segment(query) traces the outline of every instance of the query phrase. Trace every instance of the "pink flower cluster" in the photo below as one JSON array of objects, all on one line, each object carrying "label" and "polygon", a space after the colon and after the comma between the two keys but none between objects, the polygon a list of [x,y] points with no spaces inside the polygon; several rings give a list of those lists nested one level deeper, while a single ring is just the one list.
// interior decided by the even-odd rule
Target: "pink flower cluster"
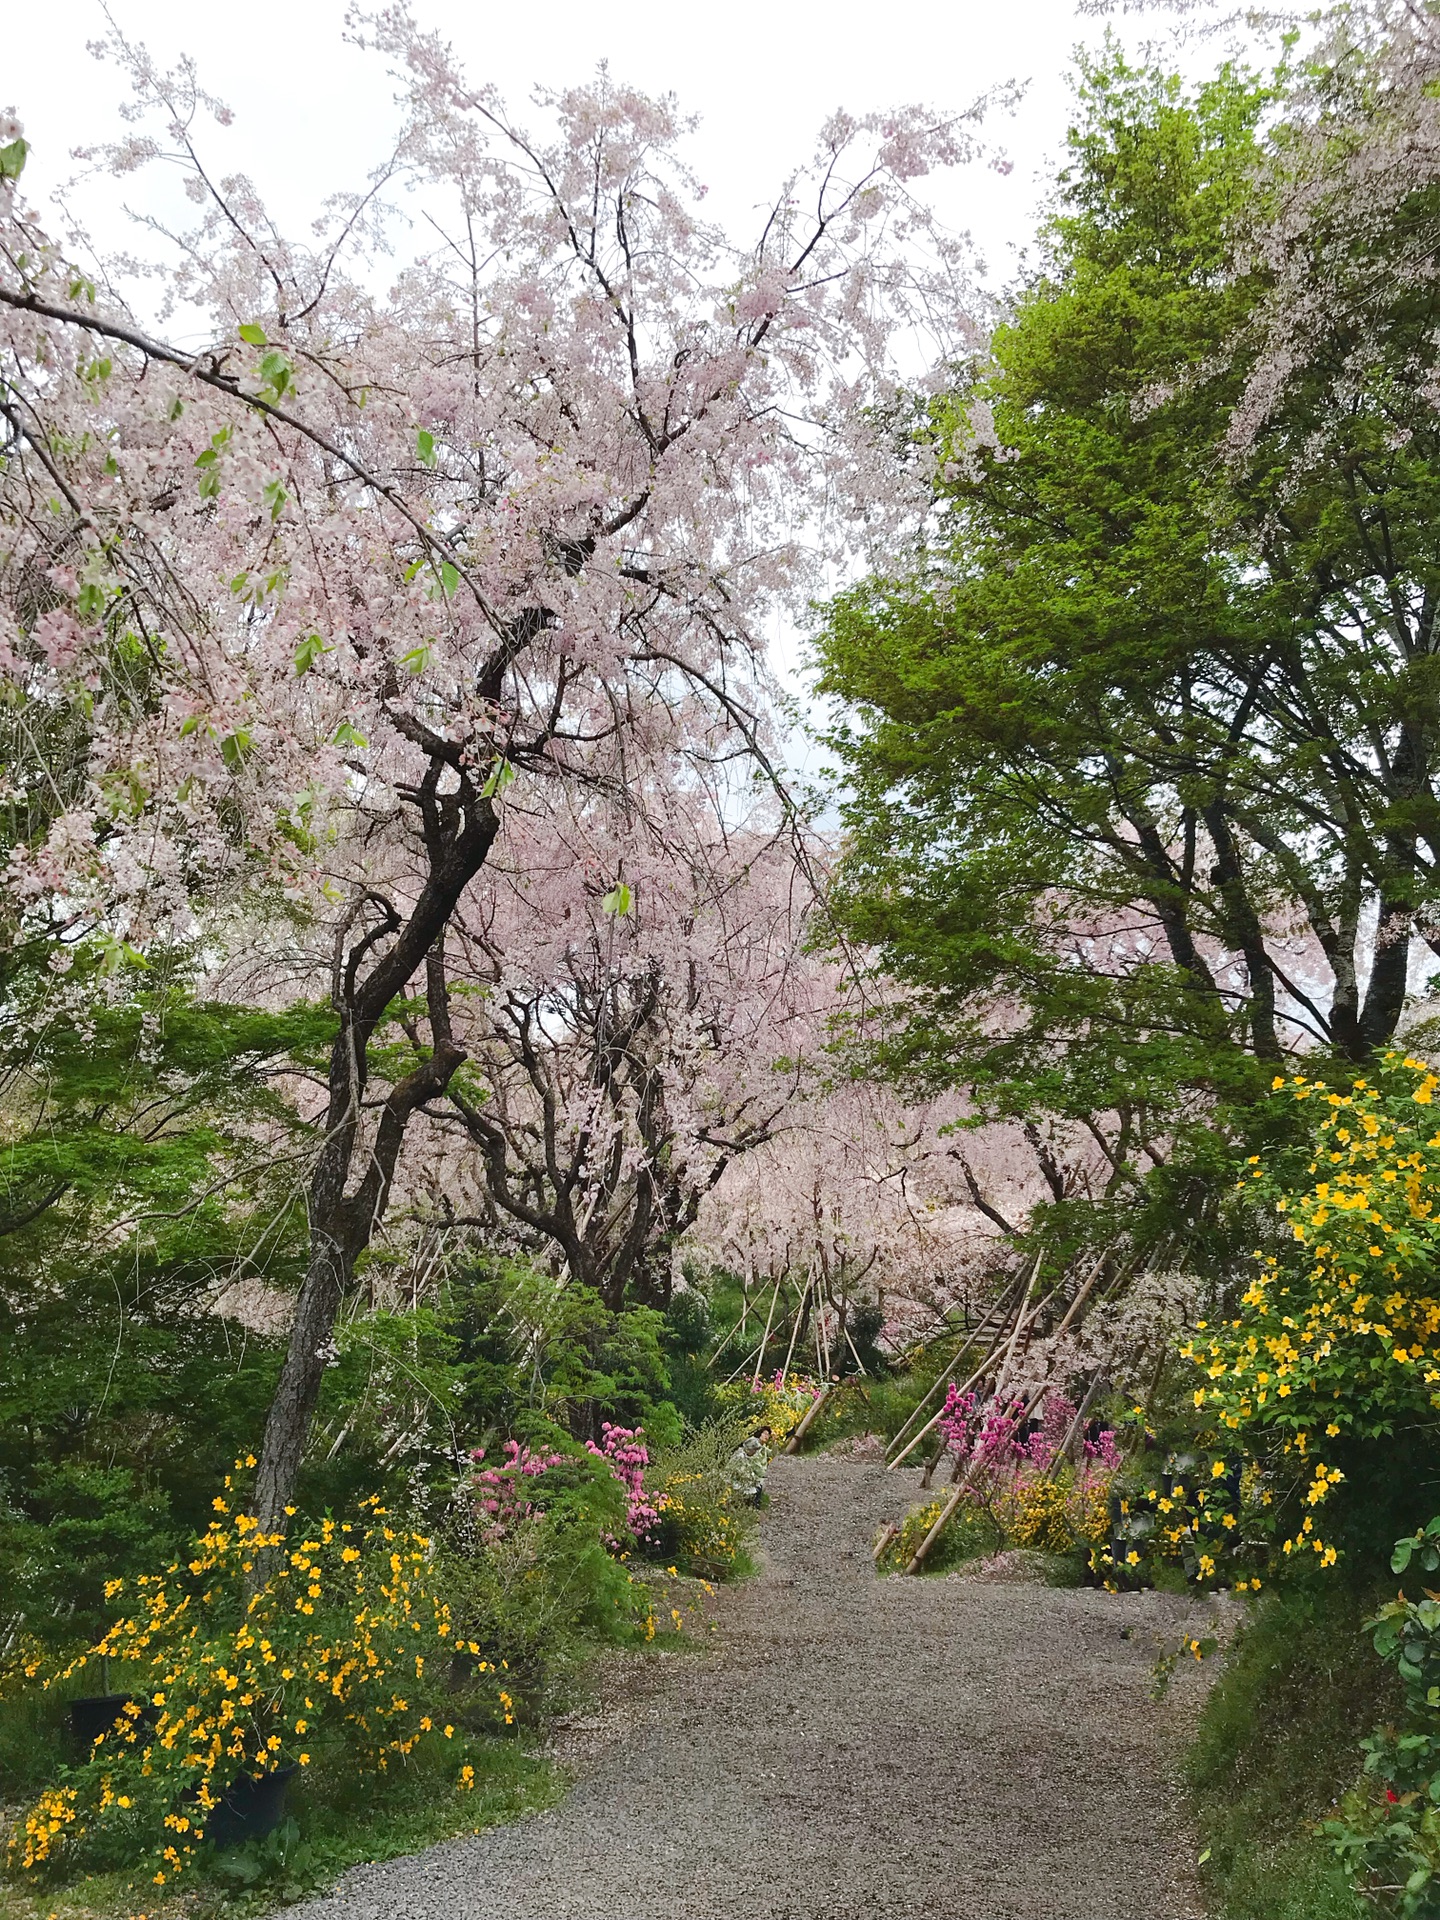
[{"label": "pink flower cluster", "polygon": [[823,1383],[806,1380],[797,1374],[787,1375],[782,1367],[777,1370],[768,1387],[757,1379],[751,1382],[751,1394],[763,1394],[772,1389],[783,1394],[808,1390],[812,1398],[818,1398],[823,1390]]},{"label": "pink flower cluster", "polygon": [[1083,1443],[1084,1456],[1087,1462],[1098,1464],[1102,1469],[1112,1472],[1118,1470],[1122,1463],[1122,1455],[1115,1430],[1111,1428],[1102,1429],[1093,1443],[1087,1439]]},{"label": "pink flower cluster", "polygon": [[534,1490],[529,1484],[565,1458],[560,1452],[537,1452],[512,1439],[505,1443],[503,1465],[484,1467],[485,1448],[476,1449],[469,1455],[475,1469],[472,1480],[483,1538],[490,1544],[507,1537],[516,1526],[544,1508],[532,1496]]},{"label": "pink flower cluster", "polygon": [[587,1442],[587,1449],[594,1455],[605,1460],[626,1490],[628,1501],[627,1524],[632,1534],[639,1538],[649,1533],[658,1522],[659,1514],[645,1493],[643,1482],[649,1459],[643,1428],[627,1429],[606,1422],[602,1424],[600,1446]]},{"label": "pink flower cluster", "polygon": [[1016,1438],[1023,1401],[982,1406],[973,1391],[960,1395],[952,1382],[938,1425],[950,1450],[976,1473],[989,1473],[1015,1463],[1023,1454]]},{"label": "pink flower cluster", "polygon": [[[1025,1403],[1017,1398],[1006,1405],[982,1406],[973,1390],[961,1395],[952,1382],[937,1426],[954,1456],[980,1473],[991,1472],[1006,1466],[1028,1466],[1043,1473],[1053,1465],[1066,1441],[1078,1410],[1076,1404],[1061,1394],[1046,1394],[1036,1431],[1022,1438],[1019,1422]],[[1095,1440],[1083,1439],[1083,1457],[1087,1467],[1094,1465],[1112,1472],[1122,1463],[1115,1430],[1108,1428],[1101,1430]]]}]

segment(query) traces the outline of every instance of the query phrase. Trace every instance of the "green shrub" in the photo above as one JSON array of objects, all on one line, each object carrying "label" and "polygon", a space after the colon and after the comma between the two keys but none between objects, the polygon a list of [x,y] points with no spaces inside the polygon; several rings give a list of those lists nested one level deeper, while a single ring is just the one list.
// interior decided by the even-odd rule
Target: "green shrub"
[{"label": "green shrub", "polygon": [[[1403,1713],[1362,1742],[1365,1757],[1362,1781],[1347,1795],[1324,1829],[1352,1882],[1380,1912],[1404,1920],[1440,1920],[1440,1602],[1427,1587],[1418,1601],[1399,1594],[1367,1622],[1377,1655],[1394,1671],[1403,1694]],[[1417,1533],[1395,1544],[1392,1570],[1402,1574],[1414,1566],[1418,1577],[1440,1573],[1440,1521],[1438,1517]]]},{"label": "green shrub", "polygon": [[1220,1920],[1356,1920],[1368,1910],[1347,1884],[1345,1874],[1315,1827],[1355,1778],[1361,1738],[1392,1706],[1395,1692],[1383,1665],[1369,1650],[1363,1630],[1367,1601],[1336,1581],[1315,1580],[1270,1596],[1256,1606],[1209,1695],[1186,1767],[1208,1856],[1205,1870]]},{"label": "green shrub", "polygon": [[[1004,1544],[1002,1532],[990,1515],[978,1507],[962,1503],[923,1563],[926,1573],[942,1572],[971,1560],[993,1554]],[[903,1572],[947,1503],[948,1496],[941,1496],[911,1510],[906,1516],[896,1537],[888,1543],[877,1564],[883,1572]]]},{"label": "green shrub", "polygon": [[712,1580],[731,1578],[747,1570],[746,1541],[754,1523],[754,1512],[732,1485],[731,1457],[752,1425],[752,1410],[747,1401],[689,1432],[677,1443],[655,1453],[645,1481],[660,1519],[646,1544],[647,1553],[685,1573]]}]

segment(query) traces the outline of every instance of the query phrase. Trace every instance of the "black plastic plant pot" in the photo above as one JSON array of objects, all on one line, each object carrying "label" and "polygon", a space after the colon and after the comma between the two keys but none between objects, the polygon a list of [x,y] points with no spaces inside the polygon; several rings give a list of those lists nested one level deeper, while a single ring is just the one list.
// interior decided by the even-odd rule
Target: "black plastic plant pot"
[{"label": "black plastic plant pot", "polygon": [[258,1776],[242,1773],[227,1788],[205,1821],[204,1838],[218,1849],[225,1849],[264,1838],[282,1823],[287,1788],[299,1769],[294,1763]]},{"label": "black plastic plant pot", "polygon": [[[137,1744],[147,1742],[160,1714],[159,1707],[137,1701],[125,1693],[80,1697],[71,1703],[69,1713],[71,1733],[78,1746],[88,1755],[101,1735],[109,1735],[119,1722],[133,1718],[137,1734]],[[139,1710],[133,1717],[126,1712],[131,1706]]]}]

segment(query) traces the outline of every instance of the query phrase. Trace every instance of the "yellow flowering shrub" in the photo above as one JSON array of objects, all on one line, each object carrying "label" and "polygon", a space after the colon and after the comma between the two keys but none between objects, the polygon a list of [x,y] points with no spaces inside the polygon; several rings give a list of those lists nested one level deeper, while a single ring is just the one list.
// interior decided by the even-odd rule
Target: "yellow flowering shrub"
[{"label": "yellow flowering shrub", "polygon": [[1272,1247],[1256,1250],[1256,1267],[1234,1318],[1215,1326],[1202,1323],[1181,1352],[1201,1371],[1193,1402],[1205,1421],[1287,1461],[1297,1485],[1300,1522],[1281,1544],[1285,1553],[1314,1552],[1322,1564],[1333,1564],[1336,1550],[1322,1539],[1313,1513],[1343,1478],[1328,1442],[1377,1439],[1418,1422],[1432,1423],[1440,1401],[1440,1116],[1434,1104],[1440,1079],[1423,1061],[1389,1052],[1373,1072],[1339,1089],[1301,1074],[1275,1076],[1272,1099],[1302,1108],[1303,1150],[1249,1159],[1239,1184],[1269,1212],[1276,1230]]},{"label": "yellow flowering shrub", "polygon": [[1107,1501],[1108,1475],[1101,1481],[1066,1473],[1051,1477],[1017,1476],[994,1497],[994,1513],[1008,1541],[1016,1546],[1064,1555],[1083,1547],[1093,1547],[1105,1539],[1109,1525]]},{"label": "yellow flowering shrub", "polygon": [[647,1477],[648,1495],[657,1513],[656,1523],[645,1542],[646,1555],[663,1563],[673,1561],[685,1572],[706,1579],[723,1579],[734,1573],[756,1516],[737,1486],[734,1455],[751,1427],[748,1405],[750,1384],[744,1383],[746,1401],[723,1417],[689,1430],[679,1442],[656,1454]]},{"label": "yellow flowering shrub", "polygon": [[[427,1704],[446,1691],[452,1657],[481,1650],[459,1644],[446,1607],[429,1583],[429,1542],[391,1524],[382,1506],[368,1500],[353,1523],[328,1519],[289,1535],[263,1533],[255,1519],[235,1507],[229,1480],[190,1558],[156,1575],[109,1583],[108,1596],[126,1609],[97,1644],[39,1681],[46,1689],[106,1663],[106,1692],[124,1693],[130,1703],[116,1725],[96,1739],[88,1763],[48,1789],[24,1814],[9,1843],[9,1866],[27,1875],[56,1862],[116,1866],[149,1858],[156,1886],[164,1887],[189,1864],[203,1839],[206,1820],[236,1776],[309,1766],[325,1742],[342,1751],[349,1768],[383,1772],[408,1757],[422,1741],[442,1743],[454,1737],[455,1725]],[[495,1676],[496,1716],[511,1719],[511,1707]]]},{"label": "yellow flowering shrub", "polygon": [[1275,1530],[1275,1491],[1258,1462],[1241,1463],[1231,1451],[1195,1444],[1160,1460],[1141,1451],[1112,1483],[1106,1501],[1106,1525],[1093,1538],[1089,1566],[1107,1587],[1148,1585],[1162,1563],[1184,1570],[1186,1577],[1203,1585],[1222,1583],[1239,1591],[1259,1590],[1263,1583],[1256,1570],[1270,1558]]},{"label": "yellow flowering shrub", "polygon": [[659,1517],[656,1548],[685,1566],[691,1572],[710,1578],[723,1578],[734,1569],[748,1529],[730,1489],[715,1484],[711,1474],[678,1472],[667,1477],[652,1498]]},{"label": "yellow flowering shrub", "polygon": [[743,1378],[720,1389],[717,1398],[721,1405],[744,1413],[750,1431],[757,1432],[766,1425],[771,1428],[776,1448],[782,1446],[809,1411],[821,1389],[821,1383],[803,1373],[777,1373],[754,1382]]}]

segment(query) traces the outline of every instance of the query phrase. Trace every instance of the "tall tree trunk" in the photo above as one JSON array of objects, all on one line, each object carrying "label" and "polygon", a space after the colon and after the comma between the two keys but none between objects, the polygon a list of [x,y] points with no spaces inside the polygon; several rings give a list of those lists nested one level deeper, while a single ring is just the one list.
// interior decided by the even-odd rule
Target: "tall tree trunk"
[{"label": "tall tree trunk", "polygon": [[1275,1028],[1275,984],[1260,921],[1244,883],[1238,849],[1223,802],[1217,801],[1204,809],[1204,820],[1217,858],[1211,877],[1220,894],[1226,937],[1240,950],[1245,961],[1250,992],[1248,1007],[1252,1049],[1259,1059],[1278,1060],[1281,1052]]},{"label": "tall tree trunk", "polygon": [[[420,806],[428,864],[426,880],[407,919],[377,893],[361,896],[337,936],[332,992],[340,1023],[330,1060],[324,1141],[312,1175],[308,1198],[310,1255],[261,1449],[254,1500],[257,1517],[266,1531],[283,1531],[287,1510],[292,1509],[308,1433],[331,1354],[336,1319],[357,1262],[383,1218],[406,1129],[417,1108],[443,1095],[466,1054],[453,1041],[444,950],[445,930],[466,888],[485,862],[500,823],[493,801],[477,793],[456,751],[440,741],[416,797]],[[362,1105],[369,1075],[368,1046],[389,1009],[424,966],[430,1053],[390,1088],[353,1190],[350,1185],[362,1136]],[[366,906],[380,909],[380,921],[345,950]],[[457,778],[452,792],[440,791],[447,769]]]}]

